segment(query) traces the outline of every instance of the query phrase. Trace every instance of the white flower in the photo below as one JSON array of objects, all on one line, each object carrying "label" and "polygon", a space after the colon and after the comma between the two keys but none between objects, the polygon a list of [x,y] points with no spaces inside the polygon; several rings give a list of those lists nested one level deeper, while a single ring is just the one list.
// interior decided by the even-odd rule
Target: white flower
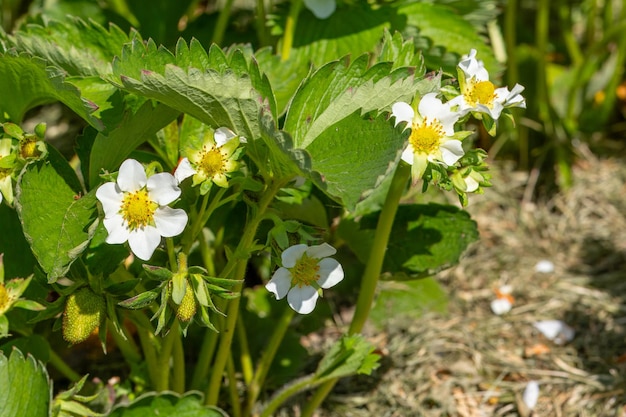
[{"label": "white flower", "polygon": [[181,191],[175,178],[170,173],[157,173],[148,178],[142,165],[134,159],[128,159],[121,164],[117,182],[109,182],[100,186],[95,195],[101,203],[105,214],[103,222],[108,234],[106,242],[112,244],[120,244],[128,241],[130,248],[135,255],[143,260],[149,260],[163,237],[172,237],[181,233],[185,228],[188,218],[186,212],[181,209],[174,209],[166,206],[179,197]]},{"label": "white flower", "polygon": [[228,187],[227,174],[237,169],[238,165],[236,161],[232,157],[240,142],[237,138],[236,134],[227,128],[221,127],[214,132],[213,139],[208,135],[201,150],[190,153],[188,158],[186,157],[181,160],[174,174],[179,183],[188,177],[193,176],[193,186],[200,184],[205,183],[208,185],[201,187],[202,194],[206,194],[211,181],[224,188]]},{"label": "white flower", "polygon": [[544,320],[533,323],[533,326],[537,329],[548,339],[559,345],[564,344],[573,340],[575,333],[574,329],[569,326],[561,320]]},{"label": "white flower", "polygon": [[510,92],[507,87],[496,88],[493,83],[489,80],[489,74],[482,62],[476,59],[476,50],[472,49],[469,55],[463,57],[458,66],[459,70],[458,72],[461,95],[454,98],[449,102],[451,106],[458,106],[458,110],[466,114],[469,112],[477,112],[489,114],[494,121],[499,118],[504,108],[515,107],[526,108],[525,99],[520,94],[525,88],[517,83]]},{"label": "white flower", "polygon": [[493,300],[492,300],[490,304],[491,309],[494,314],[498,315],[502,315],[509,312],[511,310],[512,306],[511,302],[506,298],[497,298]]},{"label": "white flower", "polygon": [[336,0],[304,0],[305,6],[319,19],[325,19],[329,17],[333,14],[336,9]]},{"label": "white flower", "polygon": [[436,93],[430,93],[423,96],[419,103],[417,114],[409,104],[402,102],[393,103],[392,114],[396,119],[395,124],[402,122],[407,122],[406,128],[411,128],[408,144],[402,155],[402,160],[413,166],[413,178],[416,180],[421,178],[427,168],[428,162],[443,163],[447,165],[453,165],[465,154],[460,140],[454,138],[454,124],[458,121],[460,114],[451,110],[450,105],[444,103],[436,97]]},{"label": "white flower", "polygon": [[527,384],[523,393],[522,398],[524,403],[529,410],[533,410],[538,400],[539,396],[539,386],[537,382],[531,379]]},{"label": "white flower", "polygon": [[344,273],[342,267],[337,260],[327,257],[335,254],[336,250],[330,245],[325,243],[315,246],[309,246],[302,244],[291,246],[284,251],[281,256],[283,266],[278,269],[266,285],[266,289],[275,295],[278,300],[287,296],[288,303],[292,309],[301,314],[308,314],[313,311],[322,289],[329,289],[344,279]]}]

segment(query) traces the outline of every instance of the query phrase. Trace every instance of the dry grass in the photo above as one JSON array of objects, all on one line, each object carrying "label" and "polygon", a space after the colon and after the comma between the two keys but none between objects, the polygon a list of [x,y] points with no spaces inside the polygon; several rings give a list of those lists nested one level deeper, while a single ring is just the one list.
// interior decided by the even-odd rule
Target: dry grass
[{"label": "dry grass", "polygon": [[[575,168],[575,187],[540,203],[522,202],[528,193],[526,176],[502,167],[495,172],[494,188],[471,200],[468,210],[477,222],[481,233],[481,241],[471,248],[458,266],[440,274],[439,279],[450,295],[449,313],[445,315],[430,313],[418,318],[391,317],[382,329],[368,328],[369,336],[384,353],[382,365],[371,377],[357,377],[338,384],[319,413],[319,417],[507,416],[626,416],[626,339],[626,164],[616,159],[598,160],[587,152]],[[547,339],[531,325],[542,319],[561,319],[577,331],[572,342],[559,345]],[[513,309],[503,316],[494,316],[489,307],[496,288],[504,284],[512,285],[515,302]],[[520,396],[529,380],[539,381],[540,398],[533,412],[526,410]],[[536,272],[534,266],[543,258],[555,263],[555,272],[547,274]],[[299,415],[296,406],[280,415]]]}]

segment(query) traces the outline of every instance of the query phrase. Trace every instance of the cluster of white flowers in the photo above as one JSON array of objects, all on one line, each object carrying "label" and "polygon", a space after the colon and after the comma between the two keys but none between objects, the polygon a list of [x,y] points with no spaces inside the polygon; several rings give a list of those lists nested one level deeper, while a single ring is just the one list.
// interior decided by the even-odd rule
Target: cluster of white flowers
[{"label": "cluster of white flowers", "polygon": [[[485,114],[495,120],[499,118],[504,109],[514,107],[525,108],[525,102],[521,94],[523,87],[518,84],[510,91],[506,87],[496,88],[489,79],[489,75],[482,61],[476,60],[476,50],[472,49],[469,55],[463,57],[458,66],[459,84],[461,94],[444,103],[436,97],[436,93],[425,94],[420,100],[417,106],[417,112],[409,103],[397,102],[392,107],[392,112],[396,125],[406,121],[406,128],[411,130],[407,145],[402,155],[402,160],[413,166],[412,173],[414,180],[421,179],[429,163],[440,164],[444,166],[452,166],[465,154],[459,138],[466,136],[455,132],[454,125],[468,113]],[[470,175],[465,178],[467,193],[478,190],[478,182],[474,176]]]}]

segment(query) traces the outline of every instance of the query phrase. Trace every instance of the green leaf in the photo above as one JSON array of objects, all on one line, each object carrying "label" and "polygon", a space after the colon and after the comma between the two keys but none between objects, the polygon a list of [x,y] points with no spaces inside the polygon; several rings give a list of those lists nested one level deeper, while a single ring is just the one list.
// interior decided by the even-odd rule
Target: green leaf
[{"label": "green leaf", "polygon": [[0,417],[29,416],[48,416],[51,399],[51,383],[44,365],[29,355],[25,358],[19,350],[14,349],[8,358],[0,352],[0,405]]},{"label": "green leaf", "polygon": [[[454,207],[435,204],[421,205],[403,205],[399,207],[393,226],[382,271],[384,279],[397,280],[405,280],[423,278],[456,264],[468,245],[478,239],[477,226],[467,213]],[[364,216],[358,223],[352,220],[342,220],[338,232],[340,237],[344,239],[360,260],[365,264],[368,259],[374,236],[378,214]]]},{"label": "green leaf", "polygon": [[215,128],[224,126],[229,128],[239,135],[251,140],[260,137],[259,113],[262,108],[267,108],[275,119],[275,103],[267,78],[261,76],[255,64],[248,68],[242,52],[234,52],[227,57],[217,46],[212,47],[208,55],[196,41],[188,48],[182,40],[178,43],[176,56],[163,48],[157,48],[153,42],[149,41],[145,45],[140,42],[133,42],[125,46],[121,56],[114,61],[114,82],[126,90],[145,97],[155,99],[173,108],[190,115]]},{"label": "green leaf", "polygon": [[21,352],[32,355],[38,360],[44,363],[48,361],[50,356],[50,346],[46,338],[37,334],[15,338],[1,345],[0,344],[0,349],[7,357],[13,350],[15,348]]},{"label": "green leaf", "polygon": [[32,251],[42,268],[47,274],[49,282],[54,282],[66,273],[72,263],[86,248],[94,232],[94,221],[97,215],[95,192],[80,196],[82,190],[78,179],[69,164],[51,147],[48,161],[39,161],[26,166],[20,176],[17,187],[16,207],[23,226],[24,234],[30,244]]},{"label": "green leaf", "polygon": [[333,345],[324,357],[319,364],[315,374],[318,379],[331,379],[344,377],[356,374],[369,374],[378,367],[378,363],[379,355],[372,353],[375,349],[373,345],[367,341],[360,335],[345,335]]},{"label": "green leaf", "polygon": [[[101,182],[99,175],[102,170],[112,172],[118,170],[121,163],[128,157],[131,152],[159,130],[167,125],[178,116],[180,112],[162,104],[156,103],[149,100],[141,103],[138,108],[129,109],[125,112],[121,123],[107,133],[98,133],[93,141],[89,155],[89,183],[92,188]],[[84,147],[89,148],[91,139],[87,136]]]},{"label": "green leaf", "polygon": [[399,15],[406,18],[405,27],[416,27],[419,31],[416,43],[423,51],[424,57],[428,68],[436,70],[442,68],[449,73],[456,74],[455,68],[460,56],[467,54],[472,48],[477,50],[477,58],[483,61],[489,73],[498,73],[501,69],[501,65],[497,62],[491,48],[473,25],[451,9],[442,4],[423,2],[406,2],[396,10]]},{"label": "green leaf", "polygon": [[203,405],[202,397],[196,392],[190,392],[182,396],[172,393],[148,393],[138,398],[130,404],[116,407],[109,415],[109,417],[135,417],[158,416],[210,417],[229,417],[224,411],[216,407],[208,406]]},{"label": "green leaf", "polygon": [[[46,20],[43,26],[34,24],[24,25],[12,35],[8,37],[8,46],[14,48],[19,52],[26,52],[31,55],[45,59],[49,65],[53,65],[62,69],[69,76],[92,76],[110,74],[112,58],[119,53],[124,45],[130,41],[130,37],[114,24],[109,24],[109,31],[94,21],[87,22],[79,18],[70,17],[63,22],[52,20]],[[133,38],[139,38],[137,32],[133,32]]]},{"label": "green leaf", "polygon": [[311,176],[317,186],[334,199],[343,203],[349,211],[355,208],[356,203],[364,197],[367,191],[374,189],[384,177],[391,174],[400,157],[401,151],[407,136],[400,126],[394,128],[392,122],[384,115],[371,119],[363,118],[356,112],[350,116],[331,126],[320,134],[306,150],[311,154],[312,162],[312,170],[320,174]]},{"label": "green leaf", "polygon": [[9,278],[18,277],[25,277],[29,275],[33,272],[33,268],[36,262],[29,245],[25,238],[19,218],[16,211],[12,209],[5,204],[0,204],[0,253],[4,254],[3,260],[5,271],[5,277]]},{"label": "green leaf", "polygon": [[64,80],[66,74],[58,68],[47,66],[44,60],[38,57],[31,57],[24,55],[18,55],[14,51],[0,54],[0,91],[5,98],[0,101],[0,116],[5,112],[9,119],[17,123],[22,121],[25,112],[36,106],[52,102],[59,101],[67,106],[91,125],[99,129],[103,128],[101,122],[90,113],[97,109],[97,105],[81,98],[79,90]]},{"label": "green leaf", "polygon": [[349,65],[347,60],[332,62],[323,66],[309,77],[298,90],[289,107],[285,121],[284,130],[290,133],[293,137],[295,147],[306,149],[322,132],[343,119],[352,115],[358,110],[362,113],[390,111],[392,104],[398,101],[410,102],[415,94],[416,81],[406,68],[391,72],[392,63],[380,63],[368,68],[369,57],[362,55]]},{"label": "green leaf", "polygon": [[395,13],[394,7],[383,6],[372,9],[370,5],[365,2],[355,2],[352,7],[340,7],[328,19],[322,20],[316,18],[307,10],[303,11],[300,17],[294,37],[294,41],[292,55],[297,56],[302,55],[310,60],[314,65],[319,66],[327,62],[338,59],[348,54],[352,54],[353,58],[367,52],[373,52],[377,47],[384,28],[389,28]]}]

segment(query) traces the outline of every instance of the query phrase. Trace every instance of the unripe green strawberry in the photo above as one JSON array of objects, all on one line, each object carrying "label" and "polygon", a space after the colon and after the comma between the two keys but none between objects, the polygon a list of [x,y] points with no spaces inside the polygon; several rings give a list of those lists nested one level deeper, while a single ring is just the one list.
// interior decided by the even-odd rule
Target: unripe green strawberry
[{"label": "unripe green strawberry", "polygon": [[181,302],[177,310],[177,316],[181,321],[186,322],[192,319],[196,312],[196,301],[191,284],[187,282],[185,293]]},{"label": "unripe green strawberry", "polygon": [[68,296],[63,316],[63,336],[65,340],[73,344],[79,343],[87,339],[92,332],[100,325],[101,316],[105,310],[105,301],[103,297],[96,294],[87,287],[83,287]]}]

